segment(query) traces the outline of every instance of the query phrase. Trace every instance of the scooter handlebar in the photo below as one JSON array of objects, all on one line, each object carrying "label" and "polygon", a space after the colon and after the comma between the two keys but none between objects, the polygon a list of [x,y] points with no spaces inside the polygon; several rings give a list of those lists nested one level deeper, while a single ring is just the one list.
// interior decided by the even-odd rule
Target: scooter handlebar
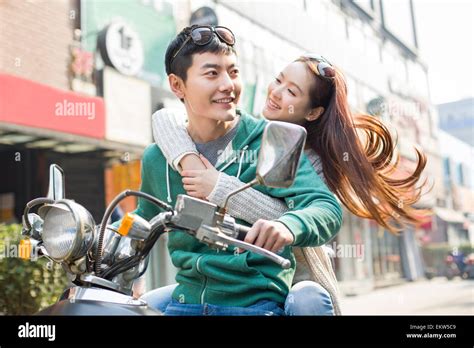
[{"label": "scooter handlebar", "polygon": [[250,251],[257,253],[268,258],[274,262],[278,264],[283,268],[286,269],[291,267],[291,262],[277,254],[265,249],[256,246],[245,242],[243,242],[247,234],[250,230],[250,227],[238,224],[235,224],[235,230],[237,233],[236,239],[242,242],[238,243],[232,243],[236,246],[244,249]]},{"label": "scooter handlebar", "polygon": [[239,241],[244,241],[247,234],[250,230],[251,229],[250,227],[238,224],[235,224],[235,230],[237,233],[236,239],[241,240]]}]

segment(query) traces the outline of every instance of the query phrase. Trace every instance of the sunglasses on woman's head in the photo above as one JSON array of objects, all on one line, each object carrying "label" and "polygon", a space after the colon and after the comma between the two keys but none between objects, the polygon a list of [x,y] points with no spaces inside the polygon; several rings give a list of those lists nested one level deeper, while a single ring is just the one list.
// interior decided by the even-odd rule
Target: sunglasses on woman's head
[{"label": "sunglasses on woman's head", "polygon": [[191,39],[196,45],[203,46],[208,44],[213,40],[214,34],[218,37],[220,41],[225,43],[230,46],[233,46],[235,43],[235,37],[232,31],[226,27],[220,26],[197,26],[191,30],[186,39],[180,47],[175,53],[172,58],[170,63],[172,63],[175,58]]},{"label": "sunglasses on woman's head", "polygon": [[[336,73],[335,69],[329,61],[325,58],[323,56],[309,53],[307,53],[301,57],[304,61],[308,61],[312,71],[316,74],[329,79],[333,79],[335,77]],[[317,64],[314,64],[313,61],[317,61]]]}]

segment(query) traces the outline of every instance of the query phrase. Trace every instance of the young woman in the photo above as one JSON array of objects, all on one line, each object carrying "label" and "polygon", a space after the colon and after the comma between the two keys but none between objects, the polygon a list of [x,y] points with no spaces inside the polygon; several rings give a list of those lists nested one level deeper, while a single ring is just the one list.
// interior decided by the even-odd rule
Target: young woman
[{"label": "young woman", "polygon": [[[305,127],[308,134],[305,153],[313,164],[314,168],[330,189],[350,212],[360,217],[372,219],[391,232],[395,233],[408,223],[416,224],[418,215],[412,205],[420,199],[422,185],[415,187],[426,164],[426,156],[417,149],[417,166],[413,173],[404,178],[395,178],[391,175],[398,167],[398,157],[395,153],[395,144],[389,131],[381,121],[369,115],[353,115],[348,104],[346,83],[342,73],[322,56],[308,54],[299,58],[285,67],[269,85],[266,103],[261,115],[267,119],[295,123]],[[153,127],[154,139],[173,168],[182,172],[184,187],[189,195],[205,199],[222,206],[228,193],[244,184],[236,178],[219,172],[203,157],[199,155],[183,124],[179,124],[175,114],[169,110],[159,110],[153,117]],[[297,267],[294,282],[285,304],[286,315],[327,315],[340,314],[337,283],[329,258],[323,247],[295,248]],[[253,224],[258,223],[258,219],[276,219],[289,209],[282,201],[265,195],[254,189],[249,189],[233,197],[229,203],[229,214]],[[174,285],[160,289],[162,296],[149,297],[154,299],[161,298],[161,303],[154,303],[158,307],[167,305],[167,291],[171,292]],[[258,216],[249,204],[254,204],[263,207]]]}]

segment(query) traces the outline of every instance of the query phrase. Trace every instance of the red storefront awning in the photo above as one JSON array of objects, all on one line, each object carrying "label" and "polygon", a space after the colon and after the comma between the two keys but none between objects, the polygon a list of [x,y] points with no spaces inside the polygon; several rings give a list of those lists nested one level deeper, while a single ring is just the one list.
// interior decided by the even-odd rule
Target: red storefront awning
[{"label": "red storefront awning", "polygon": [[95,138],[104,139],[105,135],[105,111],[103,98],[85,96],[69,91],[65,91],[22,78],[6,74],[0,74],[0,121],[32,127],[46,129]]}]

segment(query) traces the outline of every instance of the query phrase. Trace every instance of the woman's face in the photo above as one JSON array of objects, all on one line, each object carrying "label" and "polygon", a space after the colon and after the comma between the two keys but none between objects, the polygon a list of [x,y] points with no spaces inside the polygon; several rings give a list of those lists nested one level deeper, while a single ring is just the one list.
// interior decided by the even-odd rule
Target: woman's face
[{"label": "woman's face", "polygon": [[311,108],[311,98],[310,93],[312,85],[315,83],[314,73],[311,72],[304,62],[295,61],[287,65],[269,85],[268,88],[267,99],[262,113],[264,117],[270,120],[289,122],[302,125],[308,120],[315,120],[312,116],[315,110]]}]

